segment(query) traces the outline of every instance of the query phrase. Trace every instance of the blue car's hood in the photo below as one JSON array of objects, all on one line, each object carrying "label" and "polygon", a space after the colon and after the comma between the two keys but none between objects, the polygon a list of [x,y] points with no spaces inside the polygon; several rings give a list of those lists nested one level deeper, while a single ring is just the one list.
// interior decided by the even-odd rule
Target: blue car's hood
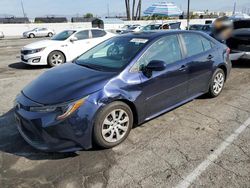
[{"label": "blue car's hood", "polygon": [[101,89],[105,84],[109,80],[116,75],[116,73],[104,72],[97,71],[90,69],[72,63],[68,63],[56,68],[53,68],[47,71],[40,76],[23,89],[23,94],[27,97],[36,102],[42,104],[56,104],[65,102],[81,98]]}]

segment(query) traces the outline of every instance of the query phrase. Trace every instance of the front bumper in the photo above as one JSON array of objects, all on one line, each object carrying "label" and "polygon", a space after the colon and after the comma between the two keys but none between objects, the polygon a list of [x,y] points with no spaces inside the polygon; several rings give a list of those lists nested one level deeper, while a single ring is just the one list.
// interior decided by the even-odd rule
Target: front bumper
[{"label": "front bumper", "polygon": [[17,127],[21,135],[28,144],[39,150],[50,152],[69,152],[76,151],[82,149],[88,149],[92,147],[92,114],[94,114],[94,110],[92,103],[87,102],[76,112],[70,117],[63,121],[59,121],[55,120],[58,115],[58,112],[41,113],[37,112],[33,112],[29,111],[27,106],[33,106],[38,104],[34,102],[27,98],[23,95],[17,97],[18,104],[15,108],[15,115],[17,122]]},{"label": "front bumper", "polygon": [[47,65],[47,61],[45,57],[48,57],[44,54],[40,53],[36,53],[34,54],[29,54],[27,55],[21,54],[21,62],[26,64],[33,65]]}]

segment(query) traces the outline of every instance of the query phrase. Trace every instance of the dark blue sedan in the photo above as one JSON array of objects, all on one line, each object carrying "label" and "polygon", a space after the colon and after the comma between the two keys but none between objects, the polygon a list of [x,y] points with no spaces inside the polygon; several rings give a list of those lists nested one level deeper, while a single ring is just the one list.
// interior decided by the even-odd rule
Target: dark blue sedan
[{"label": "dark blue sedan", "polygon": [[73,62],[48,70],[22,90],[15,100],[15,111],[19,132],[28,143],[38,149],[46,151],[55,151],[64,152],[90,148],[95,144],[105,148],[113,147],[124,141],[133,127],[194,99],[201,95],[206,94],[212,97],[217,97],[221,92],[231,69],[231,63],[229,59],[229,48],[203,33],[191,31],[157,31],[151,32],[134,33],[112,38],[100,44],[83,54]]}]

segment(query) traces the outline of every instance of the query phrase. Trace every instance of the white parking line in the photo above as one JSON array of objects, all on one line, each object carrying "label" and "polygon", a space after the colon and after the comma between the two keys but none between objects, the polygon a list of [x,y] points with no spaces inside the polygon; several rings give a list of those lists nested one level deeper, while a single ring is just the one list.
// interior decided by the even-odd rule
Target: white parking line
[{"label": "white parking line", "polygon": [[208,167],[208,166],[216,160],[228,146],[232,144],[232,143],[250,124],[250,118],[249,118],[238,128],[234,131],[234,133],[229,136],[225,141],[223,141],[215,151],[207,157],[205,161],[204,161],[195,169],[183,180],[175,187],[178,188],[186,188],[190,186]]}]

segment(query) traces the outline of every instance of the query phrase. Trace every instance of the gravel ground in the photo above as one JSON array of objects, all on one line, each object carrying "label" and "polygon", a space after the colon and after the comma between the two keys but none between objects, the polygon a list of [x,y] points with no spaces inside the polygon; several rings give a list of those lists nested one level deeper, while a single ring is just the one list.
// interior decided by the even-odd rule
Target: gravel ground
[{"label": "gravel ground", "polygon": [[124,143],[112,149],[106,150],[95,149],[66,154],[53,153],[49,154],[37,151],[25,143],[17,131],[13,115],[12,104],[15,97],[25,85],[49,68],[45,66],[35,67],[27,66],[19,62],[19,52],[22,46],[38,39],[13,39],[11,40],[0,40],[0,171],[0,187],[28,187],[32,188],[41,187],[58,187],[63,188],[92,187],[172,187],[179,185],[189,185],[193,187],[250,187],[250,125],[248,128],[250,113],[250,62],[242,61],[235,62],[230,78],[227,83],[222,94],[217,99],[209,99],[205,97],[201,97],[174,110],[133,129],[128,138]]}]

